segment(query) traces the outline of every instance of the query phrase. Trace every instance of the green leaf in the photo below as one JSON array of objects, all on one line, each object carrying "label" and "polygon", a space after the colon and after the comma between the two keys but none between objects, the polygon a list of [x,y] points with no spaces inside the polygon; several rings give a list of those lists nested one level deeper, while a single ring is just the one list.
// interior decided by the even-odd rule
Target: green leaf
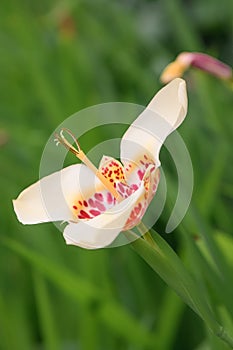
[{"label": "green leaf", "polygon": [[136,239],[131,245],[136,252],[152,267],[169,286],[173,288],[176,292],[183,300],[186,303],[202,318],[213,332],[218,332],[220,327],[218,323],[215,319],[211,311],[205,298],[199,290],[197,286],[177,255],[165,241],[158,234],[153,231],[153,238],[155,243],[153,246],[143,239]]},{"label": "green leaf", "polygon": [[[139,345],[145,346],[149,344],[154,344],[156,340],[153,335],[128,312],[113,300],[102,295],[101,290],[94,285],[77,275],[75,275],[61,266],[55,264],[51,261],[43,256],[36,253],[26,248],[21,244],[13,240],[8,239],[4,239],[3,243],[9,248],[27,261],[35,268],[57,286],[61,290],[75,301],[84,305],[88,308],[92,308],[108,330],[109,328],[122,337],[129,341]],[[136,332],[132,333],[126,330],[131,330],[136,328]]]},{"label": "green leaf", "polygon": [[53,311],[49,296],[48,290],[47,289],[46,282],[42,276],[40,272],[39,272],[34,269],[33,272],[33,276],[35,293],[38,313],[39,317],[39,321],[42,334],[45,347],[48,350],[56,350],[61,348],[59,345],[59,339],[58,334],[53,317]]}]

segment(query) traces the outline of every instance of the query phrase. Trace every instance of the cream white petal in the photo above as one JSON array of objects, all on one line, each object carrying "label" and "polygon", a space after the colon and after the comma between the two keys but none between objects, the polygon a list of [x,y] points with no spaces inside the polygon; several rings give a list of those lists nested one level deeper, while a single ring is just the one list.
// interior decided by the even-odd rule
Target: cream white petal
[{"label": "cream white petal", "polygon": [[99,191],[103,186],[92,171],[84,165],[80,164],[76,164],[65,168],[61,170],[43,178],[23,191],[16,200],[13,200],[13,204],[18,220],[24,224],[34,224],[43,222],[76,220],[76,219],[72,211],[72,201],[78,198],[86,198],[96,191]]},{"label": "cream white petal", "polygon": [[187,111],[187,103],[186,84],[183,79],[179,78],[175,79],[160,90],[151,101],[147,107],[132,124],[123,136],[121,143],[121,159],[125,166],[127,167],[130,162],[136,165],[146,156],[148,158],[153,160],[157,167],[160,165],[159,158],[159,151],[167,136],[179,126],[185,118]]},{"label": "cream white petal", "polygon": [[145,191],[144,184],[142,183],[141,187],[136,191],[129,197],[120,203],[116,205],[111,209],[107,211],[93,219],[86,221],[81,221],[77,223],[71,223],[67,225],[65,229],[63,234],[67,244],[76,245],[88,249],[97,249],[105,247],[111,244],[121,231],[124,227],[132,210],[140,197],[142,196]]}]

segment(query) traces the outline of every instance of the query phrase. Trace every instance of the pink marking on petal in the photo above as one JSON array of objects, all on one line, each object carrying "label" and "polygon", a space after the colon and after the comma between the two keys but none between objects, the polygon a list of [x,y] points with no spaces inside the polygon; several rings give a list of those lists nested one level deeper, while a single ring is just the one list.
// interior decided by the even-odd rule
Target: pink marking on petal
[{"label": "pink marking on petal", "polygon": [[108,204],[111,204],[113,202],[113,198],[110,192],[108,192],[107,195],[107,200]]},{"label": "pink marking on petal", "polygon": [[103,201],[103,195],[100,193],[95,193],[94,198],[95,196],[95,199],[99,201]]},{"label": "pink marking on petal", "polygon": [[91,207],[95,207],[96,205],[95,206],[95,202],[91,197],[88,201],[88,202]]},{"label": "pink marking on petal", "polygon": [[102,212],[106,210],[105,206],[101,203],[97,201],[95,201],[95,204],[97,208],[98,209]]},{"label": "pink marking on petal", "polygon": [[138,175],[140,180],[142,180],[145,173],[146,172],[144,172],[140,170],[139,169],[137,173]]},{"label": "pink marking on petal", "polygon": [[133,210],[130,215],[130,217],[133,221],[136,217],[136,215],[134,211],[135,210]]},{"label": "pink marking on petal", "polygon": [[128,187],[126,190],[126,194],[129,196],[131,193],[131,191]]},{"label": "pink marking on petal", "polygon": [[91,209],[90,212],[90,214],[94,215],[92,216],[97,216],[101,214],[101,212],[97,210]]},{"label": "pink marking on petal", "polygon": [[129,187],[135,191],[138,189],[138,185],[137,184],[133,184]]},{"label": "pink marking on petal", "polygon": [[152,167],[150,170],[151,174],[155,169],[155,167]]},{"label": "pink marking on petal", "polygon": [[124,186],[120,183],[118,185],[120,192],[124,193],[125,191],[125,190]]},{"label": "pink marking on petal", "polygon": [[137,216],[140,212],[141,210],[141,209],[138,205],[136,208],[135,206],[135,212]]}]

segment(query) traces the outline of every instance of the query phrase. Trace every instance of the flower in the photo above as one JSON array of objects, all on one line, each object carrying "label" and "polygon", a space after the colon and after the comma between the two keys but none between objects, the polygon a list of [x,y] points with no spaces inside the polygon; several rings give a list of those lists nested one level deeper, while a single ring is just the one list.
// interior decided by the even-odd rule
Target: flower
[{"label": "flower", "polygon": [[164,83],[168,83],[173,79],[178,77],[182,77],[184,73],[190,66],[198,68],[209,73],[210,74],[222,79],[228,80],[232,79],[232,71],[231,67],[213,57],[209,55],[198,52],[183,52],[177,56],[176,60],[170,63],[164,70],[161,75],[160,80]]},{"label": "flower", "polygon": [[120,150],[121,163],[115,159],[104,155],[98,168],[94,166],[82,151],[77,140],[75,140],[77,149],[66,140],[64,133],[67,132],[74,138],[69,130],[63,129],[57,139],[61,143],[77,156],[85,164],[78,164],[72,165],[43,178],[23,191],[13,203],[18,220],[24,224],[33,224],[51,221],[64,221],[68,223],[64,230],[63,234],[67,244],[71,244],[90,249],[102,248],[111,244],[121,231],[130,229],[138,224],[142,218],[149,204],[156,192],[159,180],[159,151],[167,136],[181,124],[186,115],[187,107],[186,85],[183,79],[175,79],[157,93],[147,107],[130,126],[122,138]]}]

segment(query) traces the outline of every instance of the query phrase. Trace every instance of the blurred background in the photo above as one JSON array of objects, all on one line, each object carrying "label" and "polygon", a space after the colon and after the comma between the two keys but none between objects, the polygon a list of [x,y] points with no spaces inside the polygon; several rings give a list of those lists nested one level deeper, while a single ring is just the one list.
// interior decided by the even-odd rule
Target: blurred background
[{"label": "blurred background", "polygon": [[[232,0],[183,1],[179,0],[127,0],[31,1],[2,0],[0,18],[0,179],[1,194],[0,223],[0,350],[20,350],[127,349],[131,350],[150,349],[166,350],[191,349],[202,350],[227,348],[209,333],[203,322],[181,301],[129,246],[97,251],[88,251],[65,245],[61,234],[52,223],[33,226],[23,226],[17,220],[12,208],[11,200],[17,197],[21,190],[38,179],[41,154],[49,136],[62,121],[75,112],[91,105],[113,101],[130,102],[145,105],[160,87],[159,77],[164,67],[182,51],[201,51],[212,55],[231,65],[233,60],[233,27],[232,23],[233,5]],[[192,70],[186,74],[189,96],[189,112],[186,121],[179,130],[188,148],[193,162],[195,185],[191,207],[183,222],[172,235],[163,234],[176,195],[177,185],[176,173],[165,149],[161,152],[161,158],[168,185],[168,196],[165,208],[155,228],[179,254],[198,281],[203,279],[214,301],[217,294],[195,264],[184,235],[196,241],[204,257],[205,251],[200,232],[206,232],[214,239],[228,266],[233,268],[232,211],[233,183],[232,140],[233,134],[232,111],[232,91],[222,82],[200,71]],[[85,138],[85,150],[93,143],[93,139]],[[95,136],[97,141],[106,130],[97,130]],[[228,286],[230,294],[233,287],[229,282]],[[107,137],[112,137],[110,127]],[[229,320],[228,325],[233,328]]]}]

